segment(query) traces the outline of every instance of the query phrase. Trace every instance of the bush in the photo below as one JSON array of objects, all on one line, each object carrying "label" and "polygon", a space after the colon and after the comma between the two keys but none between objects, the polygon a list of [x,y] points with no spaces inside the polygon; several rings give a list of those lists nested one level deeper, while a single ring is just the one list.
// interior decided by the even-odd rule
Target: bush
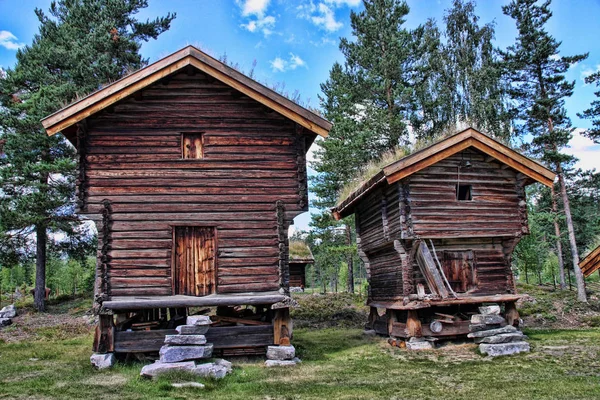
[{"label": "bush", "polygon": [[364,304],[364,298],[357,295],[346,293],[340,293],[336,294],[327,294],[301,295],[294,297],[301,306],[292,310],[291,315],[295,322],[295,326],[300,327],[322,328],[329,327],[362,328],[367,321],[368,313],[368,309]]}]

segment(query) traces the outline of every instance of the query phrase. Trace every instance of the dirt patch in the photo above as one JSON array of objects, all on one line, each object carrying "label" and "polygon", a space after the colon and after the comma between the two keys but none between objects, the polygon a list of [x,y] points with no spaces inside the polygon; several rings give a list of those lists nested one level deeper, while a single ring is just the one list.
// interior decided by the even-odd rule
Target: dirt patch
[{"label": "dirt patch", "polygon": [[69,307],[71,303],[65,302],[58,306],[54,306],[48,307],[48,313],[39,313],[27,308],[18,309],[18,315],[12,319],[12,325],[0,329],[0,341],[11,342],[29,341],[47,339],[68,339],[74,336],[88,334],[91,332],[96,322],[95,318],[92,314],[91,309],[83,309],[73,302],[73,307]]}]

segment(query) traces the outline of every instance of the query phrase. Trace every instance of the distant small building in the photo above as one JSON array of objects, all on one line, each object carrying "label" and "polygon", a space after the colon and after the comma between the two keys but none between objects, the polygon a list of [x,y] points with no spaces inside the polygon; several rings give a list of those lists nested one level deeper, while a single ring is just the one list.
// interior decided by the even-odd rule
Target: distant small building
[{"label": "distant small building", "polygon": [[585,277],[588,277],[596,271],[600,269],[600,245],[592,251],[584,258],[580,261],[579,265]]},{"label": "distant small building", "polygon": [[[457,336],[469,333],[469,314],[477,311],[477,307],[488,302],[503,304],[507,321],[513,325],[518,319],[515,303],[520,297],[516,292],[511,265],[511,255],[522,236],[529,233],[525,187],[536,182],[551,186],[556,176],[552,171],[474,129],[467,129],[388,165],[353,191],[332,210],[336,220],[355,214],[358,252],[366,267],[369,286],[367,303],[371,308],[370,326],[380,333],[397,337],[432,336]],[[385,315],[380,316],[376,309],[385,309]]]},{"label": "distant small building", "polygon": [[314,264],[314,258],[310,249],[304,242],[298,241],[290,241],[289,252],[290,288],[296,287],[304,289],[306,286],[306,266]]}]

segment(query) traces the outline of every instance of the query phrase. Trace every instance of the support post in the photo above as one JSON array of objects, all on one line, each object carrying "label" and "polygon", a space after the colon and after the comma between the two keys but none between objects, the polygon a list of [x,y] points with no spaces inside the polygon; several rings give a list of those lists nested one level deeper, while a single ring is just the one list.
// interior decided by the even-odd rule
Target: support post
[{"label": "support post", "polygon": [[507,324],[513,326],[518,327],[519,323],[519,317],[520,319],[519,313],[516,307],[516,303],[514,301],[512,302],[506,302],[505,305],[505,319],[507,320]]},{"label": "support post", "polygon": [[420,318],[419,320],[418,310],[408,310],[406,327],[407,337],[422,337],[422,328]]},{"label": "support post", "polygon": [[293,331],[293,325],[292,321],[290,317],[289,308],[282,308],[274,310],[274,316],[273,320],[274,338],[274,345],[290,345],[290,341],[292,337]]},{"label": "support post", "polygon": [[93,346],[93,351],[96,353],[102,353],[102,354],[114,352],[114,333],[115,329],[113,315],[100,315],[98,324],[95,331]]}]

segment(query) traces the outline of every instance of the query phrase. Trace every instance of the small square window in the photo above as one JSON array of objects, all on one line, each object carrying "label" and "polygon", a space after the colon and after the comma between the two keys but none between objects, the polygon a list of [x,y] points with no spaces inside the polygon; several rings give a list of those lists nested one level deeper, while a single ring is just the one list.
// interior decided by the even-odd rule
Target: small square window
[{"label": "small square window", "polygon": [[199,159],[203,158],[204,154],[204,142],[202,133],[182,133],[182,159]]},{"label": "small square window", "polygon": [[472,186],[470,185],[456,185],[456,195],[457,200],[462,201],[467,201],[472,200]]}]

